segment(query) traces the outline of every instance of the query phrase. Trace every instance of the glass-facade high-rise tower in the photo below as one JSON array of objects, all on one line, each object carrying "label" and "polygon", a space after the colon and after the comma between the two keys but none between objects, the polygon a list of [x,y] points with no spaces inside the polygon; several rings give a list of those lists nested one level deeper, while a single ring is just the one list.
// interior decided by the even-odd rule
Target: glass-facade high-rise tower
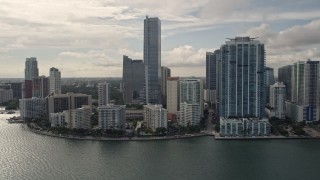
[{"label": "glass-facade high-rise tower", "polygon": [[146,103],[158,104],[161,103],[161,23],[158,17],[150,18],[149,19],[148,15],[144,21],[144,53],[145,75],[145,93]]},{"label": "glass-facade high-rise tower", "polygon": [[264,45],[254,38],[246,37],[235,37],[237,38],[231,39],[221,46],[220,52],[221,54],[221,58],[219,64],[219,71],[220,75],[218,75],[219,79],[219,111],[220,117],[257,117],[261,118],[264,114],[265,98],[264,75],[265,71],[265,52]]}]

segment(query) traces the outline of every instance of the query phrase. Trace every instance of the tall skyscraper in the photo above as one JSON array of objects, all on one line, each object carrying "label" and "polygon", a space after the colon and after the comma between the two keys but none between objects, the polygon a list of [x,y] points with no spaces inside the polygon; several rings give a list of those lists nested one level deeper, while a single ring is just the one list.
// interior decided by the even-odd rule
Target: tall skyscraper
[{"label": "tall skyscraper", "polygon": [[271,91],[269,91],[271,84],[272,86],[275,82],[274,73],[274,69],[269,67],[265,67],[265,83],[266,91],[265,89],[266,95],[266,103],[269,103],[269,99],[270,95],[269,92]]},{"label": "tall skyscraper", "polygon": [[32,83],[33,78],[37,78],[39,76],[39,72],[38,65],[37,61],[35,57],[30,57],[32,58],[26,58],[25,67],[25,76],[24,91],[25,89],[24,95],[25,97],[23,98],[31,98],[33,94],[32,90],[33,86],[33,81]]},{"label": "tall skyscraper", "polygon": [[142,60],[133,60],[127,56],[123,55],[123,85],[124,86],[123,91],[123,99],[125,104],[138,103],[144,100],[143,94],[145,70],[144,64]]},{"label": "tall skyscraper", "polygon": [[264,73],[265,63],[265,52],[264,45],[254,38],[246,37],[237,37],[228,41],[220,47],[221,55],[219,75],[219,111],[220,117],[257,117],[261,118],[264,114],[265,98]]},{"label": "tall skyscraper", "polygon": [[61,94],[61,72],[56,68],[52,67],[52,69],[51,67],[49,71],[50,77],[49,75],[50,87],[50,93],[59,94]]},{"label": "tall skyscraper", "polygon": [[35,78],[39,76],[39,72],[38,65],[36,57],[29,57],[31,58],[26,58],[25,67],[25,80],[33,80],[33,78]]},{"label": "tall skyscraper", "polygon": [[170,77],[171,77],[171,70],[169,68],[165,67],[161,67],[161,82],[162,86],[161,84],[162,99],[162,103],[166,109],[167,105],[167,98],[166,100],[167,94],[167,78]]},{"label": "tall skyscraper", "polygon": [[167,80],[167,101],[168,119],[171,120],[176,120],[176,116],[179,110],[180,104],[180,84],[179,77],[169,77]]},{"label": "tall skyscraper", "polygon": [[107,106],[105,105],[109,104],[110,100],[110,90],[109,83],[98,83],[98,106]]},{"label": "tall skyscraper", "polygon": [[291,88],[292,86],[291,87],[292,79],[291,81],[292,75],[292,65],[288,65],[286,66],[280,67],[278,70],[278,80],[279,82],[283,82],[286,87],[286,99],[290,101],[292,100]]},{"label": "tall skyscraper", "polygon": [[159,104],[161,100],[161,44],[161,23],[158,17],[150,18],[147,15],[144,21],[144,53],[145,75],[145,87],[146,103]]},{"label": "tall skyscraper", "polygon": [[206,52],[206,97],[207,95],[206,100],[210,102],[216,102],[217,98],[217,85],[218,87],[217,77],[218,73],[217,72],[218,66],[217,68],[218,63],[219,62],[217,62],[220,56],[220,50],[217,50],[212,53],[213,52]]}]

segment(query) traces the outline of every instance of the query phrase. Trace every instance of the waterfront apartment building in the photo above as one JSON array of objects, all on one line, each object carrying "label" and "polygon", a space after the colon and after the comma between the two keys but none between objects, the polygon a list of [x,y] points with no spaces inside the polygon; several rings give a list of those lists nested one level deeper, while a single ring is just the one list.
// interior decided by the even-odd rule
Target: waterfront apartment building
[{"label": "waterfront apartment building", "polygon": [[237,37],[228,41],[220,47],[221,58],[219,65],[219,96],[219,111],[220,117],[257,117],[262,118],[264,114],[265,98],[264,72],[265,70],[265,52],[264,45],[254,38],[246,37]]},{"label": "waterfront apartment building", "polygon": [[270,98],[269,109],[272,115],[268,116],[270,117],[273,116],[280,119],[285,119],[285,110],[286,92],[286,87],[283,82],[276,82],[276,83],[270,86],[269,90]]},{"label": "waterfront apartment building", "polygon": [[171,77],[167,78],[167,106],[168,116],[168,120],[176,120],[177,114],[180,108],[180,81],[179,77]]},{"label": "waterfront apartment building", "polygon": [[291,95],[292,87],[291,85],[292,81],[292,65],[288,65],[278,68],[278,80],[279,82],[283,82],[286,87],[286,100],[291,101],[292,101],[292,93]]},{"label": "waterfront apartment building", "polygon": [[263,136],[269,136],[271,132],[271,125],[268,120],[269,119],[248,118],[241,118],[237,119],[235,118],[227,119],[229,118],[220,117],[220,136],[227,137],[236,137],[234,136],[242,137]]},{"label": "waterfront apartment building", "polygon": [[32,93],[33,95],[31,96],[35,97],[44,98],[48,96],[49,94],[49,78],[44,76],[38,76],[40,77],[33,78],[32,85]]},{"label": "waterfront apartment building", "polygon": [[109,83],[98,83],[98,106],[107,106],[105,105],[109,104],[110,100],[110,88]]},{"label": "waterfront apartment building", "polygon": [[48,102],[48,113],[55,113],[62,112],[65,110],[70,110],[80,108],[84,105],[88,105],[91,106],[92,104],[92,100],[91,95],[82,94],[68,93],[66,94],[54,94],[50,95],[46,98]]},{"label": "waterfront apartment building", "polygon": [[138,103],[143,102],[145,98],[143,94],[144,92],[144,88],[145,78],[144,80],[145,72],[145,66],[142,60],[133,60],[127,56],[123,55],[123,74],[122,78],[123,88],[123,96],[124,102],[125,104],[129,104],[133,103],[134,104]]},{"label": "waterfront apartment building", "polygon": [[126,106],[124,105],[117,105],[109,104],[105,106],[100,106],[97,108],[98,114],[98,123],[99,129],[104,129],[102,130],[111,129],[124,130],[125,128],[126,118],[126,114],[125,110]]},{"label": "waterfront apartment building", "polygon": [[146,103],[158,104],[161,103],[161,23],[159,18],[155,17],[151,18],[147,16],[144,20],[144,54],[143,56],[145,68],[145,95]]},{"label": "waterfront apartment building", "polygon": [[37,60],[35,57],[30,57],[32,58],[26,58],[25,65],[25,76],[24,91],[25,89],[24,96],[26,96],[22,98],[31,98],[33,95],[33,78],[37,78],[39,76],[39,72]]},{"label": "waterfront apartment building", "polygon": [[63,113],[65,117],[65,123],[67,128],[72,129],[90,129],[91,127],[91,119],[92,111],[91,106],[90,106],[86,105],[88,106],[83,106],[80,108],[72,109],[63,111]]},{"label": "waterfront apartment building", "polygon": [[178,122],[180,126],[184,126],[185,127],[190,126],[194,126],[199,125],[201,118],[201,111],[199,103],[194,103],[182,102],[184,103],[180,103],[180,107],[178,119]]},{"label": "waterfront apartment building", "polygon": [[59,94],[61,94],[61,73],[57,68],[51,67],[49,71],[49,75],[50,93]]},{"label": "waterfront apartment building", "polygon": [[23,99],[19,99],[20,117],[25,120],[31,119],[42,118],[47,118],[48,113],[47,112],[47,103],[45,98],[40,98],[32,97],[34,98]]},{"label": "waterfront apartment building", "polygon": [[180,91],[179,90],[180,100],[180,109],[181,107],[181,103],[183,103],[198,104],[200,108],[200,113],[202,117],[203,115],[203,101],[204,97],[203,86],[203,80],[199,78],[194,77],[191,77],[187,78],[181,78],[180,81],[179,85]]},{"label": "waterfront apartment building", "polygon": [[162,107],[162,105],[157,104],[159,105],[147,104],[149,105],[144,105],[144,120],[146,124],[147,127],[153,129],[151,130],[156,131],[156,129],[162,127],[167,128],[167,110]]},{"label": "waterfront apartment building", "polygon": [[[292,69],[292,76],[291,80],[292,92],[291,90],[292,98],[292,102],[286,102],[286,115],[291,118],[298,121],[306,121],[306,123],[317,121],[319,121],[319,84],[320,86],[319,79],[319,61],[313,61],[310,60],[306,61],[300,61],[293,64]],[[296,115],[297,112],[304,113]],[[298,110],[295,112],[293,111]]]}]

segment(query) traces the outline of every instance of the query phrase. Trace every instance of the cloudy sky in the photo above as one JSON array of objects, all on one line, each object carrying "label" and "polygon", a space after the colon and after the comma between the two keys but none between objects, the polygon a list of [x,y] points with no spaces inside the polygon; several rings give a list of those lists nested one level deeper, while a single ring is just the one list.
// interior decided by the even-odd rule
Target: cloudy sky
[{"label": "cloudy sky", "polygon": [[37,57],[40,71],[40,75],[48,75],[49,67],[56,67],[60,69],[63,77],[122,77],[122,56],[127,55],[134,59],[142,59],[143,41],[143,20],[147,14],[151,17],[160,17],[162,25],[162,65],[171,68],[173,76],[205,76],[205,52],[219,48],[227,38],[238,36],[245,36],[258,37],[266,45],[268,66],[275,68],[301,60],[311,59],[320,60],[320,0],[227,0],[223,1],[217,0],[117,0],[0,0],[0,59],[1,65],[0,78],[15,77],[24,77],[24,63],[26,57]]}]

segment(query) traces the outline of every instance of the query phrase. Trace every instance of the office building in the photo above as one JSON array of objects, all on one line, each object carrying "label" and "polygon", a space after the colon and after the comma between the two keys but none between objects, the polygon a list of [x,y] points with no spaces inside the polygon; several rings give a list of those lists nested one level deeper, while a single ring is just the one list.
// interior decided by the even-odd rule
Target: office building
[{"label": "office building", "polygon": [[100,106],[97,108],[98,114],[98,123],[99,129],[103,129],[104,130],[109,129],[124,130],[126,121],[125,105],[117,105],[109,104],[106,106]]},{"label": "office building", "polygon": [[229,39],[226,43],[222,45],[220,50],[221,56],[219,67],[219,101],[219,111],[220,117],[255,117],[262,118],[264,114],[265,98],[264,74],[265,62],[265,52],[264,45],[254,38],[246,37],[237,37],[233,39]]},{"label": "office building", "polygon": [[31,96],[35,97],[44,98],[48,96],[49,94],[49,78],[44,76],[40,76],[40,77],[33,78],[32,85],[32,93],[33,95]]},{"label": "office building", "polygon": [[144,53],[145,77],[145,95],[146,103],[157,104],[161,103],[161,76],[161,24],[160,19],[156,17],[150,19],[148,15],[144,21]]},{"label": "office building", "polygon": [[161,67],[161,82],[162,86],[161,84],[162,99],[162,103],[165,108],[167,107],[167,98],[166,100],[167,94],[167,78],[171,77],[171,70],[169,68],[165,67]]},{"label": "office building", "polygon": [[47,106],[46,99],[44,98],[40,98],[32,97],[34,98],[23,99],[19,99],[20,117],[26,121],[28,120],[35,119],[39,118],[46,119],[48,115],[47,110]]},{"label": "office building", "polygon": [[146,124],[147,128],[151,128],[154,132],[158,128],[167,128],[167,110],[162,107],[162,105],[157,105],[147,104],[149,105],[144,105],[144,120]]},{"label": "office building", "polygon": [[61,94],[61,72],[56,68],[52,67],[51,69],[50,67],[49,73],[50,77],[49,75],[50,89],[50,93],[59,94]]},{"label": "office building", "polygon": [[145,72],[145,66],[142,60],[133,60],[127,56],[123,55],[123,77],[122,81],[123,87],[123,95],[124,103],[127,104],[136,104],[142,102],[143,102],[145,97],[142,95],[144,92],[144,88],[145,78],[144,80]]},{"label": "office building", "polygon": [[109,83],[98,83],[98,106],[107,106],[105,105],[109,104],[110,100],[110,88]]}]

